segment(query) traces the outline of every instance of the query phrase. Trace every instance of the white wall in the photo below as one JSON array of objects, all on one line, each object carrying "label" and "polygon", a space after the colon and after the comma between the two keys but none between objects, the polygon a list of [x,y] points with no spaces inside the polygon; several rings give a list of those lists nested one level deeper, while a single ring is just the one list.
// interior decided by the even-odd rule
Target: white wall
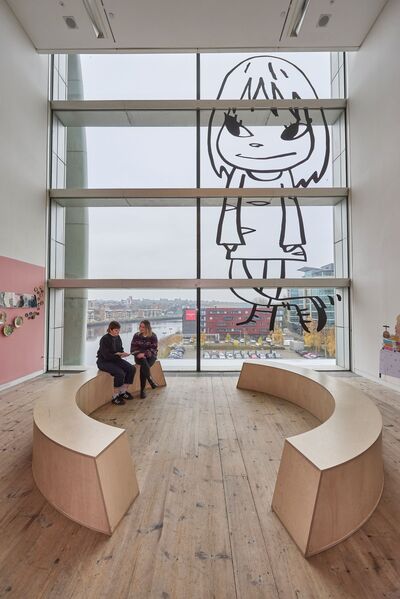
[{"label": "white wall", "polygon": [[48,67],[48,57],[37,54],[29,40],[4,0],[0,0],[0,209],[0,255],[37,265],[44,266],[46,258],[46,234],[45,225],[46,203],[46,186]]},{"label": "white wall", "polygon": [[350,55],[348,63],[349,138],[351,202],[352,273],[353,371],[371,378],[378,377],[379,353],[383,324],[389,324],[393,334],[396,317],[400,312],[400,87],[399,55],[400,51],[400,1],[390,0],[373,27],[360,50]]}]

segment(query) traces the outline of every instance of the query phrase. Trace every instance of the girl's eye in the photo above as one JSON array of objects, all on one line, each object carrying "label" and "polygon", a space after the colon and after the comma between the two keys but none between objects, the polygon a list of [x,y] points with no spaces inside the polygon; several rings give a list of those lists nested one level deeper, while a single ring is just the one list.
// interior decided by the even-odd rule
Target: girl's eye
[{"label": "girl's eye", "polygon": [[308,131],[308,127],[304,124],[296,121],[285,128],[281,135],[281,139],[289,141],[292,140],[297,139],[301,137]]},{"label": "girl's eye", "polygon": [[236,137],[251,137],[252,133],[248,129],[242,125],[242,121],[238,121],[237,115],[233,116],[225,112],[224,126],[226,127],[230,134]]}]

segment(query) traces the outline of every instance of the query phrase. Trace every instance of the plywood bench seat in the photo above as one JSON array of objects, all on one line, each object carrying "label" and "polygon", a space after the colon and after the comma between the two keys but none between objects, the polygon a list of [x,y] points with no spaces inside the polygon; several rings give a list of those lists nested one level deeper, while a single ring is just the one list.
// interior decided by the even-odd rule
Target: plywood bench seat
[{"label": "plywood bench seat", "polygon": [[[166,386],[166,382],[160,361],[157,360],[151,368],[151,376],[154,381],[160,386]],[[135,364],[136,371],[133,383],[128,389],[130,393],[135,394],[140,392],[140,365]],[[102,371],[97,371],[101,374],[111,378],[111,375]],[[146,388],[150,388],[148,381],[146,384]]]},{"label": "plywood bench seat", "polygon": [[331,547],[352,534],[369,518],[379,501],[383,490],[382,417],[376,406],[362,391],[335,377],[305,369],[244,362],[238,382],[238,388],[266,393],[289,401],[305,409],[323,423],[314,429],[286,439],[284,446],[272,502],[272,507],[304,555],[308,557]]},{"label": "plywood bench seat", "polygon": [[[76,522],[106,534],[112,533],[139,492],[127,435],[125,430],[96,421],[87,415],[111,400],[113,387],[113,378],[108,374],[95,369],[63,378],[35,403],[33,418],[33,476],[38,487],[46,499],[57,509]],[[160,366],[157,361],[152,370],[153,378],[161,385],[166,383]],[[139,377],[137,372],[132,390],[135,391],[135,384]],[[124,409],[116,406],[118,410]]]}]

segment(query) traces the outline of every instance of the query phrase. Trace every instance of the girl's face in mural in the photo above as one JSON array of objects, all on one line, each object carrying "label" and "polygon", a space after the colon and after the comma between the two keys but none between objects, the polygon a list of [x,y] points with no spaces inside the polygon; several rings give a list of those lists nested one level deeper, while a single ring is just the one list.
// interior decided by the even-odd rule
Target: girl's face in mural
[{"label": "girl's face in mural", "polygon": [[218,153],[224,162],[229,164],[233,167],[256,173],[278,173],[289,170],[308,160],[314,148],[314,137],[311,124],[311,119],[302,111],[286,111],[280,114],[275,110],[271,111],[267,126],[255,126],[246,124],[246,111],[239,112],[230,109],[225,115],[224,123],[218,135],[217,144]]}]

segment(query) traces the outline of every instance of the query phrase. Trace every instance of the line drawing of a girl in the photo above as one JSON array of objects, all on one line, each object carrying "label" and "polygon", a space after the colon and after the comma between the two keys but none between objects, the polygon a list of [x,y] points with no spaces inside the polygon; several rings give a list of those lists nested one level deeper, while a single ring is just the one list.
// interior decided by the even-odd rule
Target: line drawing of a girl
[{"label": "line drawing of a girl", "polygon": [[[259,55],[245,59],[228,72],[222,82],[217,99],[232,100],[232,107],[225,112],[213,110],[210,117],[208,131],[208,152],[212,167],[219,178],[226,178],[226,188],[254,187],[254,182],[264,182],[267,187],[306,187],[321,180],[328,166],[330,144],[329,131],[323,110],[318,110],[318,127],[313,125],[309,109],[271,110],[266,120],[266,110],[239,111],[234,106],[234,100],[283,99],[318,98],[316,91],[307,77],[297,66],[285,59],[269,55]],[[306,237],[301,209],[296,197],[281,197],[279,222],[266,212],[260,215],[260,208],[255,209],[252,220],[244,222],[244,206],[266,207],[270,202],[260,199],[224,198],[217,231],[216,244],[225,247],[229,268],[229,278],[286,278],[287,262],[306,262]],[[253,306],[249,319],[237,325],[253,322],[259,312],[270,312],[270,330],[273,330],[278,307],[295,308],[302,329],[308,331],[309,313],[304,306],[304,296],[285,298],[282,294],[282,288],[266,288],[230,289],[237,297]],[[326,305],[319,296],[306,296],[314,306],[318,315],[317,330],[321,330],[327,323]],[[264,249],[266,235],[277,239],[273,249]],[[329,300],[333,305],[333,298],[329,295]],[[252,210],[246,210],[251,216]]]}]

